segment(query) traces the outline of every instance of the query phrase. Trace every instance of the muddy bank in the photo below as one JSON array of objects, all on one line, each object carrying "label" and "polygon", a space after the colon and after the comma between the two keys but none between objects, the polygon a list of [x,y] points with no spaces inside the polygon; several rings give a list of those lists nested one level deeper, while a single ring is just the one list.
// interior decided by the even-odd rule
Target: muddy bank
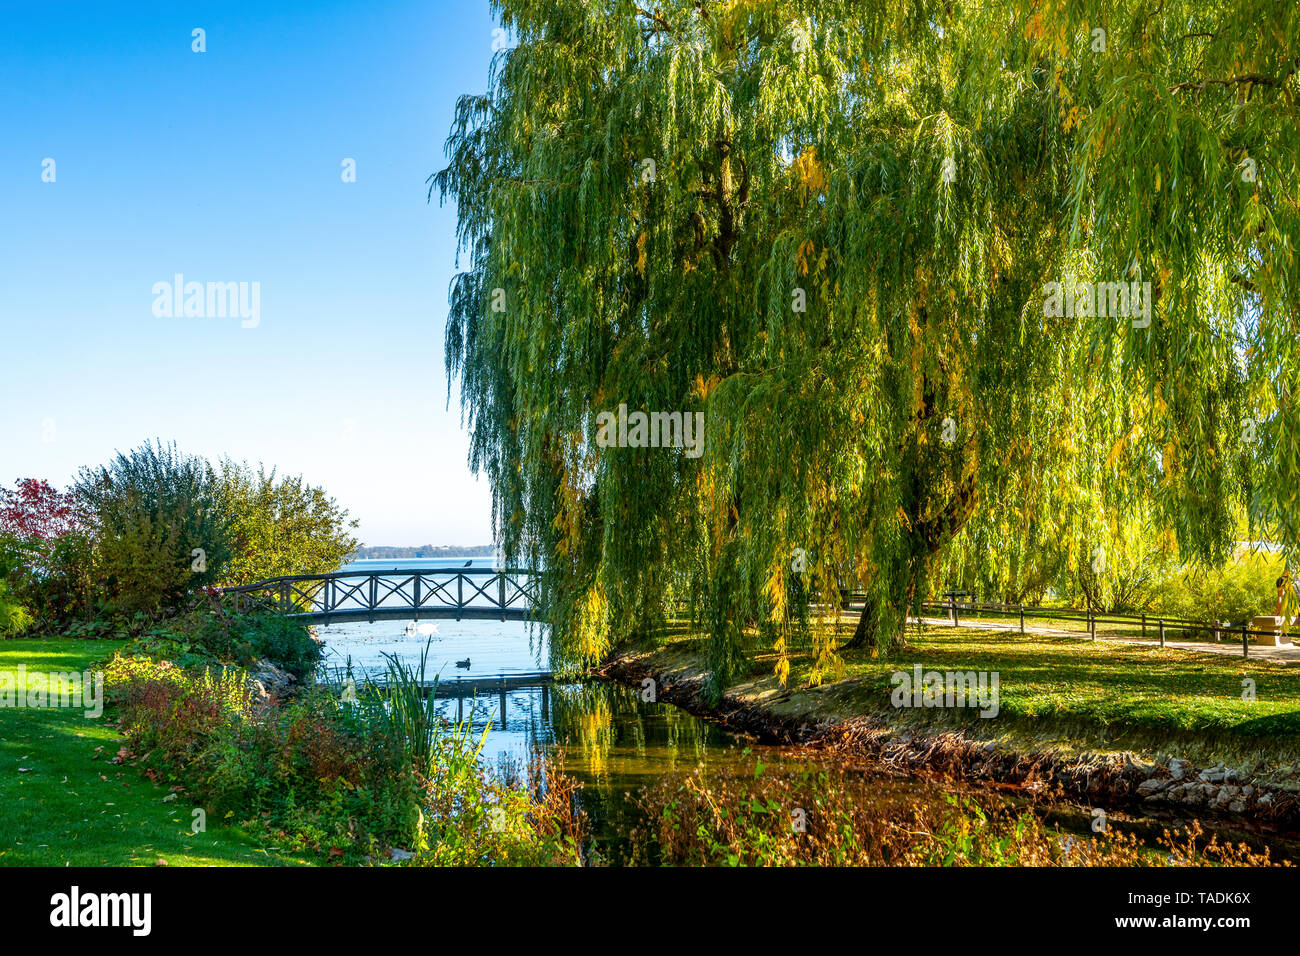
[{"label": "muddy bank", "polygon": [[921,729],[890,720],[889,715],[844,712],[841,702],[847,695],[835,685],[796,691],[780,688],[773,678],[744,682],[729,689],[717,705],[711,705],[704,694],[706,675],[688,654],[665,650],[619,652],[596,671],[598,676],[641,689],[652,679],[656,697],[763,743],[806,746],[850,757],[863,758],[915,773],[931,773],[992,786],[1014,788],[1036,798],[1061,798],[1104,808],[1142,814],[1168,812],[1220,820],[1225,826],[1264,830],[1293,837],[1300,833],[1300,767],[1273,769],[1267,780],[1248,769],[1217,765],[1199,767],[1175,756],[1159,760],[1131,751],[1071,754],[1061,750],[1016,746],[1004,740],[978,738],[969,728]]}]

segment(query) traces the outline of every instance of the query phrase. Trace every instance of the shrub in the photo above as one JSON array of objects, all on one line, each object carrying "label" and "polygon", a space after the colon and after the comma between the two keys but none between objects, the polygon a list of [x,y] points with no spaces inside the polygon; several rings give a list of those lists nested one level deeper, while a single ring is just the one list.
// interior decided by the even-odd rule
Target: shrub
[{"label": "shrub", "polygon": [[311,673],[322,656],[321,646],[312,638],[306,625],[293,621],[273,612],[246,613],[235,627],[243,646],[249,647],[254,656],[268,661],[289,672],[301,681]]},{"label": "shrub", "polygon": [[21,479],[13,490],[0,488],[0,578],[7,582],[11,596],[6,604],[22,606],[28,626],[42,625],[50,629],[73,614],[88,618],[93,605],[92,550],[88,536],[76,516],[72,495],[58,491],[43,480]]},{"label": "shrub", "polygon": [[26,608],[14,598],[4,580],[0,578],[0,638],[12,637],[28,629],[33,624],[33,618]]},{"label": "shrub", "polygon": [[122,728],[131,742],[131,749],[138,754],[154,753],[163,765],[182,771],[203,753],[221,726],[233,718],[249,715],[252,705],[246,674],[234,669],[207,669],[194,676],[170,662],[123,655],[119,651],[105,668],[105,688],[109,700],[119,708]]},{"label": "shrub", "polygon": [[1276,581],[1283,574],[1284,564],[1281,557],[1261,554],[1245,554],[1219,568],[1192,567],[1167,577],[1156,590],[1151,612],[1166,617],[1205,622],[1227,621],[1237,625],[1249,621],[1253,616],[1273,613],[1276,600]]},{"label": "shrub", "polygon": [[350,533],[358,524],[322,488],[308,484],[298,475],[281,478],[259,466],[255,473],[249,466],[224,459],[219,466],[218,493],[223,511],[229,515],[233,555],[224,578],[228,584],[246,584],[281,575],[329,573],[336,570],[356,550],[358,542]]},{"label": "shrub", "polygon": [[189,595],[216,583],[230,554],[228,517],[219,506],[216,474],[204,460],[180,454],[175,446],[147,443],[128,453],[120,453],[106,467],[81,469],[74,490],[79,511],[86,516],[95,533],[97,571],[107,588],[111,611],[142,612],[155,616],[180,606]]},{"label": "shrub", "polygon": [[223,664],[251,665],[256,660],[265,660],[291,673],[301,681],[309,675],[322,656],[321,648],[311,637],[307,627],[274,611],[255,609],[237,613],[230,601],[215,594],[204,595],[196,606],[181,614],[152,626],[141,638],[138,650],[189,667]]}]

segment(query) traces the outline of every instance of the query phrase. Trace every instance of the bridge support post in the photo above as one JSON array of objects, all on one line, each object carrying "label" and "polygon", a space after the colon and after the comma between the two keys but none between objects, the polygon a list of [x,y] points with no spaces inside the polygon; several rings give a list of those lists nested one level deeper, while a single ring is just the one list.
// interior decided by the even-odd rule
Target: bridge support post
[{"label": "bridge support post", "polygon": [[501,683],[501,687],[499,693],[499,702],[501,718],[501,728],[503,731],[507,730],[507,702],[504,678]]}]

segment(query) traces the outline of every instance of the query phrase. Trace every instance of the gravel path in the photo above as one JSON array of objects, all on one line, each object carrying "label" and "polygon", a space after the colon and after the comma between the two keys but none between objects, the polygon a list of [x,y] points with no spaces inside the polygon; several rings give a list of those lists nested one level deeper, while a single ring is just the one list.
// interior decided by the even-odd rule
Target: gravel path
[{"label": "gravel path", "polygon": [[[1300,646],[1294,645],[1271,646],[1251,644],[1249,650],[1249,659],[1277,661],[1284,663],[1300,663]],[[1166,640],[1165,647],[1242,658],[1242,649],[1240,643],[1227,643],[1195,642]],[[1027,624],[1024,632],[1049,636],[1063,636],[1086,640],[1086,632],[1068,630]],[[1018,630],[1018,624],[1013,622],[970,622],[962,621],[958,626],[965,628],[999,631]],[[1159,646],[1159,640],[1137,638],[1099,633],[1097,639],[1101,641]],[[926,617],[920,618],[925,624],[937,627],[952,627],[947,617]]]}]

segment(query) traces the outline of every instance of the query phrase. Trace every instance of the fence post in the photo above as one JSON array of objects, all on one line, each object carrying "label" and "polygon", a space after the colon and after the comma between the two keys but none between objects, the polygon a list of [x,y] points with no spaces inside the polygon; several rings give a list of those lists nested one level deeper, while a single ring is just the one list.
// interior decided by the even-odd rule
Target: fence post
[{"label": "fence post", "polygon": [[952,606],[952,614],[953,626],[955,627],[959,626],[959,610],[954,598]]},{"label": "fence post", "polygon": [[1147,619],[1145,614],[1142,615],[1141,634],[1142,638],[1145,639],[1147,635]]},{"label": "fence post", "polygon": [[1249,653],[1249,632],[1247,624],[1242,624],[1242,641],[1243,657],[1248,659]]},{"label": "fence post", "polygon": [[464,598],[463,594],[464,576],[463,572],[457,572],[457,582],[458,592],[457,597],[456,620],[459,621],[462,619],[462,610],[464,606]]},{"label": "fence post", "polygon": [[1022,635],[1025,633],[1025,623],[1024,606],[1022,602],[1019,607],[1019,615],[1020,631]]},{"label": "fence post", "polygon": [[501,611],[501,620],[505,621],[506,598],[505,597],[505,573],[504,570],[499,574],[498,581],[499,606]]},{"label": "fence post", "polygon": [[1161,648],[1165,648],[1165,631],[1163,619],[1160,619],[1158,623],[1159,627],[1159,639]]}]

